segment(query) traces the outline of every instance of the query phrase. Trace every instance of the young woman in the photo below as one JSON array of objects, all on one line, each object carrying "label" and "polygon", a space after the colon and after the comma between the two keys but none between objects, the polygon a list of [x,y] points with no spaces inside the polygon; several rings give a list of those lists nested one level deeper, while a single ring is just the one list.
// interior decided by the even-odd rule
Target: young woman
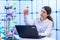
[{"label": "young woman", "polygon": [[41,11],[41,16],[40,14],[41,17],[34,20],[35,21],[30,21],[28,18],[28,10],[24,10],[24,22],[29,25],[36,25],[36,27],[38,31],[39,35],[44,36],[49,36],[50,32],[51,33],[53,25],[53,21],[50,15],[51,13],[51,8],[48,6],[44,6]]}]

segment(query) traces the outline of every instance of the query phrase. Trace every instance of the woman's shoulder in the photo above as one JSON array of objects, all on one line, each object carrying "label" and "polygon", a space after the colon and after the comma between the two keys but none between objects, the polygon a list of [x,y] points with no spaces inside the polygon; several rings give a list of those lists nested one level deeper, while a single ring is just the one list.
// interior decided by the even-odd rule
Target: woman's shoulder
[{"label": "woman's shoulder", "polygon": [[47,20],[48,23],[52,23],[54,22],[48,19]]}]

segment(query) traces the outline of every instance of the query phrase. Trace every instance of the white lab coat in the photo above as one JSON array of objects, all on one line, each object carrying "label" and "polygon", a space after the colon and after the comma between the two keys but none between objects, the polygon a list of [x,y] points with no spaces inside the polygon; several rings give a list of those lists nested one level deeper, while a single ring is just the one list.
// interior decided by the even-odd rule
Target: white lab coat
[{"label": "white lab coat", "polygon": [[29,20],[27,14],[25,17],[24,15],[24,20],[25,24],[30,25],[36,25],[37,30],[39,34],[39,35],[44,36],[49,36],[50,32],[51,34],[53,22],[48,19],[47,19],[43,21],[40,20],[40,18],[38,18],[34,20],[30,21],[32,20]]}]

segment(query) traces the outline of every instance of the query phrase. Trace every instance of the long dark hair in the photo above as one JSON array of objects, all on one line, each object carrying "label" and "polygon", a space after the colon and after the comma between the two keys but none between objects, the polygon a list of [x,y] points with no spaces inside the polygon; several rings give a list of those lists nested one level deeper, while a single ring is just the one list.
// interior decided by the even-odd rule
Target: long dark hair
[{"label": "long dark hair", "polygon": [[50,17],[51,12],[51,8],[48,6],[44,6],[43,9],[46,10],[48,16],[46,17],[53,22],[53,26],[54,26],[54,22],[51,16]]},{"label": "long dark hair", "polygon": [[51,12],[51,8],[48,6],[44,6],[43,9],[46,10],[48,16],[46,17],[50,20],[53,21],[52,17],[50,16]]}]

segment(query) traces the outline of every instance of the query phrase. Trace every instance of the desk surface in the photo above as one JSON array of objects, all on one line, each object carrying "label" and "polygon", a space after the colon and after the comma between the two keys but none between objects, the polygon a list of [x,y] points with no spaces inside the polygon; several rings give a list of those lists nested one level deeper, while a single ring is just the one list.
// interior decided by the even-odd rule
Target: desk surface
[{"label": "desk surface", "polygon": [[[14,37],[18,40],[56,40],[56,38],[54,37],[47,37],[39,39],[36,39],[24,38],[19,37],[19,35],[14,35]],[[4,40],[4,39],[3,38],[3,40]]]},{"label": "desk surface", "polygon": [[[56,39],[55,35],[56,37],[55,30],[52,36],[53,37],[47,37],[40,39],[34,39],[24,38],[20,38],[19,35],[14,35],[15,38],[19,40],[56,40]],[[3,37],[4,37],[2,33],[1,35]],[[4,39],[3,38],[3,40],[4,40]]]},{"label": "desk surface", "polygon": [[51,37],[47,37],[40,39],[35,39],[25,38],[21,38],[17,35],[15,35],[16,38],[22,40],[56,40],[56,39]]}]

